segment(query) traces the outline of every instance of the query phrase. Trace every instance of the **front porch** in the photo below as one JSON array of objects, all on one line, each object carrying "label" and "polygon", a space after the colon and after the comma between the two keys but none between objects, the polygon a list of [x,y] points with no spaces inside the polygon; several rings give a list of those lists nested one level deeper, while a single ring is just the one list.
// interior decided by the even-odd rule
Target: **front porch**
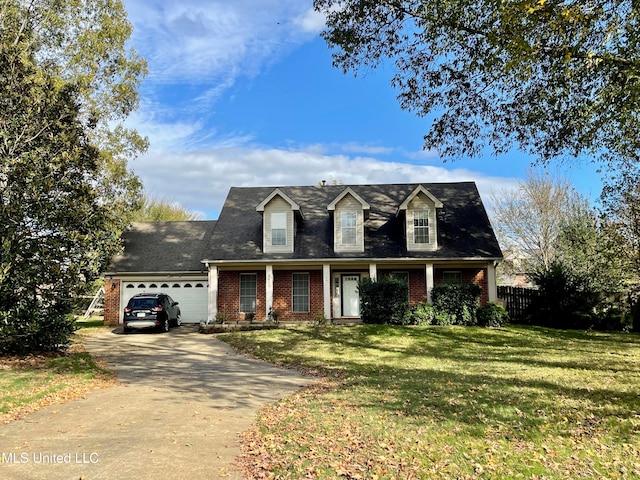
[{"label": "front porch", "polygon": [[226,264],[209,264],[208,325],[239,325],[268,324],[274,314],[277,322],[297,324],[322,323],[360,323],[358,284],[364,278],[380,278],[392,276],[406,279],[409,286],[410,306],[422,301],[431,302],[430,294],[434,284],[449,281],[459,281],[478,284],[483,292],[481,303],[497,299],[494,265],[485,262],[440,264],[419,262],[395,263],[387,262],[361,263],[352,262],[316,263],[276,263],[232,265]]}]

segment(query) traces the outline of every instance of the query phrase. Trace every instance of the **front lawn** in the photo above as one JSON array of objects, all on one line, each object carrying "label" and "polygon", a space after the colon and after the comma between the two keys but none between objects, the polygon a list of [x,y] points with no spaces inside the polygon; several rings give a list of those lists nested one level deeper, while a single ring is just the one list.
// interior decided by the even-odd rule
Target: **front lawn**
[{"label": "front lawn", "polygon": [[640,478],[640,339],[639,335],[560,331],[540,328],[512,327],[497,330],[466,327],[390,327],[369,325],[354,327],[301,328],[227,334],[218,337],[239,349],[273,362],[302,368],[325,375],[326,379],[260,412],[257,430],[245,434],[243,463],[254,478],[529,478]]},{"label": "front lawn", "polygon": [[74,336],[74,342],[66,353],[35,354],[23,356],[0,356],[0,424],[9,423],[44,406],[66,402],[82,396],[89,391],[117,384],[115,375],[85,352],[82,343],[82,338],[97,329],[79,329]]}]

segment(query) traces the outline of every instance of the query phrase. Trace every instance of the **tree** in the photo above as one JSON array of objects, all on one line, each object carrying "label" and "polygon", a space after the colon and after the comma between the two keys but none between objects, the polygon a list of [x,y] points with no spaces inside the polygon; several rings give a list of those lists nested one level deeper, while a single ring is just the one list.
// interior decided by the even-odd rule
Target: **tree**
[{"label": "tree", "polygon": [[609,229],[606,222],[602,221],[600,215],[584,201],[583,203],[576,203],[575,208],[555,241],[557,261],[562,263],[572,278],[582,279],[583,286],[590,291],[601,293],[614,293],[622,291],[629,278],[629,272],[626,266],[626,259],[620,255],[620,251],[611,241]]},{"label": "tree", "polygon": [[624,269],[630,273],[636,282],[640,279],[640,171],[636,168],[615,177],[610,182],[606,184],[601,198],[602,202],[602,213],[603,223],[611,249],[618,253],[618,257],[624,262]]},{"label": "tree", "polygon": [[[119,215],[126,211],[125,204],[135,204],[135,192],[140,182],[126,170],[126,156],[141,146],[134,138],[136,133],[108,127],[110,120],[127,112],[133,99],[128,93],[125,103],[114,97],[128,89],[113,77],[99,79],[109,65],[92,64],[99,59],[83,49],[100,38],[105,44],[103,51],[111,51],[112,28],[120,22],[116,10],[112,19],[103,14],[96,31],[84,23],[88,20],[80,14],[98,4],[104,7],[122,5],[117,2],[15,1],[0,2],[0,224],[2,231],[0,246],[0,353],[57,349],[65,346],[74,327],[68,316],[74,298],[85,291],[118,246],[118,235],[125,222]],[[78,50],[54,48],[63,44],[70,32],[77,36]],[[128,62],[117,54],[100,57],[104,62]],[[83,64],[94,73],[72,72]],[[66,24],[53,21],[62,17],[75,23]],[[79,17],[62,15],[73,10]],[[105,197],[105,193],[114,193],[114,199]],[[118,36],[113,34],[114,45],[118,45]],[[44,6],[54,8],[49,13]]]},{"label": "tree", "polygon": [[145,196],[139,209],[132,213],[132,221],[192,221],[202,219],[201,215],[196,212],[190,211],[183,207],[179,204],[168,200],[149,196]]},{"label": "tree", "polygon": [[[126,43],[131,34],[132,28],[126,17],[126,12],[120,0],[84,0],[80,2],[72,0],[1,0],[0,5],[0,27],[2,31],[1,42],[9,44],[18,42],[31,52],[36,65],[57,81],[72,83],[75,87],[79,112],[78,119],[85,129],[85,134],[98,151],[98,174],[94,181],[94,186],[102,203],[109,204],[109,212],[115,235],[127,224],[129,212],[138,207],[142,188],[140,181],[128,168],[128,161],[147,149],[147,141],[134,130],[123,127],[123,122],[138,105],[138,89],[141,79],[146,73],[146,63],[132,48],[127,48]],[[23,35],[28,31],[28,39]]]},{"label": "tree", "polygon": [[636,121],[640,108],[640,52],[637,32],[639,9],[633,0],[515,0],[511,1],[371,0],[314,0],[315,9],[326,15],[328,26],[322,35],[334,52],[334,65],[348,71],[370,70],[389,58],[397,68],[391,84],[398,89],[400,106],[421,116],[437,115],[425,137],[425,148],[438,148],[446,159],[478,154],[485,146],[500,154],[514,145],[544,161],[561,156],[598,156],[614,165],[621,160],[637,161],[640,154],[640,124]]},{"label": "tree", "polygon": [[640,269],[640,172],[637,165],[634,169],[629,169],[618,175],[613,177],[606,183],[601,197],[602,203],[601,215],[606,244],[612,254],[621,266],[621,281],[625,283],[627,296],[627,304],[633,317],[634,331],[640,331]]},{"label": "tree", "polygon": [[493,221],[497,236],[503,248],[525,258],[525,271],[531,271],[541,266],[546,270],[558,257],[558,241],[564,229],[588,207],[587,200],[572,188],[566,179],[548,174],[541,170],[530,169],[527,173],[525,180],[519,182],[517,189],[494,194],[492,198],[493,208]]},{"label": "tree", "polygon": [[532,324],[558,328],[571,328],[590,329],[598,323],[594,318],[595,310],[599,303],[599,291],[593,289],[587,277],[575,273],[570,269],[568,264],[560,260],[553,260],[549,266],[539,265],[532,274],[532,278],[538,289],[538,294],[532,301],[528,308]]}]

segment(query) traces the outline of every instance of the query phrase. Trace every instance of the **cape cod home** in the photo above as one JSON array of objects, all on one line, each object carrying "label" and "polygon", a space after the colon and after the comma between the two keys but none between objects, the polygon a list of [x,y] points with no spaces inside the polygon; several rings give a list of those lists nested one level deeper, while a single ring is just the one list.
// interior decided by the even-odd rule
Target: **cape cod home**
[{"label": "cape cod home", "polygon": [[473,282],[482,288],[481,302],[497,300],[495,265],[502,259],[502,254],[474,182],[361,185],[339,185],[231,188],[217,221],[135,223],[124,235],[124,253],[113,259],[105,276],[105,323],[116,324],[122,321],[122,311],[129,297],[136,293],[162,291],[170,294],[181,306],[183,323],[210,321],[222,318],[228,321],[244,320],[249,313],[257,321],[265,320],[272,308],[283,321],[310,321],[319,316],[333,320],[358,320],[360,316],[358,283],[361,279],[393,276],[407,280],[411,304],[430,299],[431,288],[439,282]]}]

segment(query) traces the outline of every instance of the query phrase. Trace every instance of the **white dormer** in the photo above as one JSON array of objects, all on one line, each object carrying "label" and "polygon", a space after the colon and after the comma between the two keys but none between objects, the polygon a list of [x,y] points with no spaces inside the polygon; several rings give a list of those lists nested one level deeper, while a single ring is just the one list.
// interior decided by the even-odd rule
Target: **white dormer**
[{"label": "white dormer", "polygon": [[296,214],[302,218],[300,206],[278,188],[277,188],[256,207],[256,211],[262,213],[263,217],[263,249],[264,253],[293,253],[294,249],[296,218]]},{"label": "white dormer", "polygon": [[405,212],[405,220],[407,251],[432,251],[437,249],[437,231],[436,208],[443,208],[443,204],[424,187],[420,184],[398,208],[398,214],[403,211]]},{"label": "white dormer", "polygon": [[370,205],[365,201],[354,191],[349,186],[327,206],[327,210],[333,213],[334,251],[339,252],[364,252],[364,222],[368,218],[370,210]]}]

